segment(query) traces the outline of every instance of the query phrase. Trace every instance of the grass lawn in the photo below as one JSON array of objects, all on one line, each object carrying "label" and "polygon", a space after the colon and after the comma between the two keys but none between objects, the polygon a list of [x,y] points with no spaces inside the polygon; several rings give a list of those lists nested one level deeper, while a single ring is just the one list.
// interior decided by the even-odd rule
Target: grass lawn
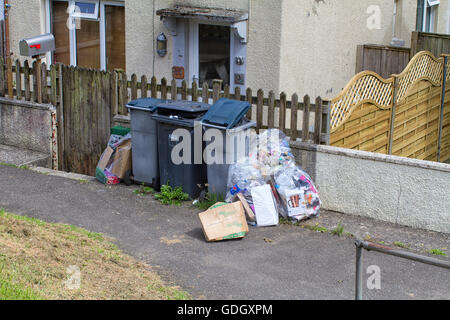
[{"label": "grass lawn", "polygon": [[149,266],[123,253],[104,235],[68,225],[47,223],[36,219],[10,214],[0,209],[0,300],[21,299],[19,300],[62,299],[190,299],[190,295],[175,287],[166,286],[156,273],[152,272]]}]

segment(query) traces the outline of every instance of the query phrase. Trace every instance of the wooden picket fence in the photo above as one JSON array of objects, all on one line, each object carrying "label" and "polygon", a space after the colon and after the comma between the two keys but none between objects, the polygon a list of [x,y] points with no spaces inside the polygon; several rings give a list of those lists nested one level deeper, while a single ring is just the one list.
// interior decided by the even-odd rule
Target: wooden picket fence
[{"label": "wooden picket fence", "polygon": [[129,79],[124,71],[107,72],[83,68],[66,66],[61,64],[53,65],[48,69],[44,62],[40,66],[35,62],[30,66],[26,60],[22,65],[19,60],[13,61],[9,58],[5,62],[0,59],[0,96],[55,105],[57,110],[58,136],[58,149],[59,169],[79,173],[94,175],[95,167],[108,140],[110,128],[116,115],[128,116],[126,105],[130,100],[143,97],[150,97],[174,100],[206,101],[211,104],[224,97],[248,102],[253,106],[246,116],[257,123],[257,130],[272,128],[279,128],[294,140],[299,138],[306,142],[321,144],[328,144],[329,138],[330,101],[324,100],[319,97],[312,101],[307,94],[301,101],[297,93],[288,98],[284,92],[277,96],[272,90],[266,95],[262,89],[255,91],[249,88],[242,94],[238,86],[232,93],[227,85],[223,86],[221,81],[214,81],[212,88],[205,85],[200,89],[195,81],[189,87],[186,81],[181,81],[181,86],[177,86],[176,80],[168,81],[163,77],[159,83],[155,76],[148,81],[146,75],[138,78],[134,73]]},{"label": "wooden picket fence", "polygon": [[449,55],[444,55],[437,60],[430,52],[422,51],[413,58],[403,72],[386,79],[375,73],[367,71],[357,74],[337,97],[331,100],[330,131],[330,144],[334,146],[395,155],[433,161],[447,161],[450,157],[450,70]]}]

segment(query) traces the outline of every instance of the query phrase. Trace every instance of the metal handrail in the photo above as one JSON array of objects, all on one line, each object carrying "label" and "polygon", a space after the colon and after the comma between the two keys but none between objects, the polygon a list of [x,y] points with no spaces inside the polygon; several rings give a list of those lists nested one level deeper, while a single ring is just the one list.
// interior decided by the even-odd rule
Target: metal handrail
[{"label": "metal handrail", "polygon": [[362,285],[363,281],[362,262],[362,250],[364,249],[368,251],[374,251],[389,255],[395,256],[414,261],[443,268],[450,270],[450,262],[438,259],[400,250],[379,244],[371,243],[364,241],[357,240],[355,243],[356,247],[356,271],[355,294],[355,300],[362,300]]}]

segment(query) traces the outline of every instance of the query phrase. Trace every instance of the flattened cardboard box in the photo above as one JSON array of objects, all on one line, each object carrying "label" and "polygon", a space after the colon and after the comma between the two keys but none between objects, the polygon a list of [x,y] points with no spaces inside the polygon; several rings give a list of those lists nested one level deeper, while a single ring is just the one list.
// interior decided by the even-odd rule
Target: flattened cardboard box
[{"label": "flattened cardboard box", "polygon": [[205,237],[208,242],[232,239],[243,238],[249,231],[242,204],[238,201],[230,204],[222,203],[218,203],[216,204],[206,211],[199,214],[200,219]]}]

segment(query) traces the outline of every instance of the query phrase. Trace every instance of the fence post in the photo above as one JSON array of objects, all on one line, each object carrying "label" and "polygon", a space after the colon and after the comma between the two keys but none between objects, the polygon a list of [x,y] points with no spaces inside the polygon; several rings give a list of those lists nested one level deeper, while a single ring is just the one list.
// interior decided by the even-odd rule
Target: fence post
[{"label": "fence post", "polygon": [[11,57],[8,57],[7,60],[7,85],[8,97],[12,99],[14,96],[13,79],[12,66],[12,62]]},{"label": "fence post", "polygon": [[322,101],[321,97],[317,97],[315,103],[315,115],[314,134],[314,142],[315,144],[319,144],[321,143],[322,125]]},{"label": "fence post", "polygon": [[393,142],[395,122],[396,103],[398,86],[398,77],[396,74],[394,77],[393,91],[392,102],[391,112],[390,123],[389,137],[388,152],[389,155],[392,155]]},{"label": "fence post", "polygon": [[446,89],[447,68],[448,59],[448,55],[444,55],[443,74],[442,86],[441,103],[440,117],[439,126],[438,142],[437,153],[437,162],[440,162],[441,153],[442,133],[443,127],[445,99]]},{"label": "fence post", "polygon": [[214,79],[213,82],[213,103],[217,102],[220,98],[220,93],[222,86],[223,81],[219,79]]}]

